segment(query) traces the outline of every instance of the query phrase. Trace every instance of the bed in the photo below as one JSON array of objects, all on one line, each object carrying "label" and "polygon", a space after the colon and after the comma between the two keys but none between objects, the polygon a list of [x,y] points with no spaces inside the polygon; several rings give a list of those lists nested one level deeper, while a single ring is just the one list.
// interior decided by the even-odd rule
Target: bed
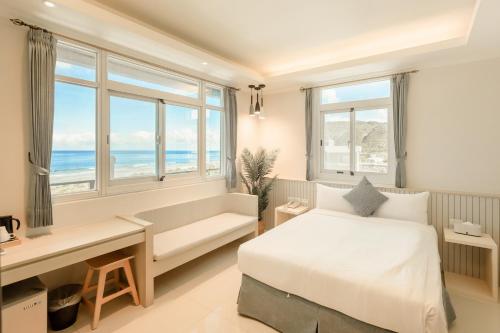
[{"label": "bed", "polygon": [[243,275],[238,304],[240,314],[255,318],[283,332],[319,333],[332,332],[369,332],[434,333],[447,332],[448,322],[454,319],[454,313],[442,283],[436,230],[431,226],[421,223],[378,217],[361,217],[353,214],[326,209],[313,209],[240,246],[238,253],[238,266]]}]

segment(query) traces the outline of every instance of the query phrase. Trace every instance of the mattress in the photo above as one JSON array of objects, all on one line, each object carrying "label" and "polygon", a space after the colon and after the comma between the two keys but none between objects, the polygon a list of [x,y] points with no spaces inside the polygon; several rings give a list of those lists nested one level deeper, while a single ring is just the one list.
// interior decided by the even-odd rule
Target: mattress
[{"label": "mattress", "polygon": [[265,234],[242,245],[238,253],[238,265],[242,273],[270,286],[339,312],[356,319],[381,328],[402,333],[425,332],[447,332],[446,317],[443,304],[439,256],[437,246],[437,236],[434,227],[411,222],[370,217],[364,218],[353,215],[325,210],[314,209],[287,222]]}]

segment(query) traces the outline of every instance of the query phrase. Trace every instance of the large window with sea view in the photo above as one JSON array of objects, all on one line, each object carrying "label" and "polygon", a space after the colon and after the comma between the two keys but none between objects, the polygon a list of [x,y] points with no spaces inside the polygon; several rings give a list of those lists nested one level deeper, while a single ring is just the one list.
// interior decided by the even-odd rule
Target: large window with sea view
[{"label": "large window with sea view", "polygon": [[151,189],[162,187],[162,183],[173,184],[189,184],[223,176],[224,170],[224,92],[222,86],[185,75],[120,55],[62,39],[58,41],[57,51],[53,145],[50,177],[52,194],[65,200]]},{"label": "large window with sea view", "polygon": [[170,104],[166,104],[165,107],[165,174],[180,174],[198,171],[198,154],[199,122],[199,109],[191,107]]},{"label": "large window with sea view", "polygon": [[206,111],[206,171],[207,175],[212,176],[220,175],[222,171],[222,139],[223,131],[222,133],[223,125],[223,112],[218,110],[208,109]]},{"label": "large window with sea view", "polygon": [[156,135],[157,103],[154,101],[129,97],[110,95],[110,132],[109,136],[110,176],[111,180],[116,179],[156,176],[156,157],[157,153],[156,146]]},{"label": "large window with sea view", "polygon": [[95,191],[97,187],[97,158],[96,149],[97,139],[96,135],[97,85],[96,73],[97,55],[95,51],[77,47],[63,43],[59,43],[57,48],[56,77],[54,101],[53,141],[50,173],[51,190],[53,194],[69,194]]},{"label": "large window with sea view", "polygon": [[205,90],[205,103],[207,107],[205,111],[206,115],[205,121],[206,125],[205,137],[206,147],[206,174],[209,176],[216,176],[222,174],[223,166],[224,162],[223,158],[224,150],[223,152],[224,110],[224,97],[222,88],[214,86],[207,86]]}]

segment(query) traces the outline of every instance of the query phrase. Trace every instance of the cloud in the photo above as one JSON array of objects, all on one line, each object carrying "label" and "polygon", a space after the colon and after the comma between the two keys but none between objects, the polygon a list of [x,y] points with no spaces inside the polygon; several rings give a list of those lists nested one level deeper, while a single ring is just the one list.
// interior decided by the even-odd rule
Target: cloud
[{"label": "cloud", "polygon": [[137,131],[132,134],[132,137],[138,141],[139,142],[150,142],[155,140],[155,134],[154,132],[142,131]]},{"label": "cloud", "polygon": [[95,149],[95,132],[81,132],[79,133],[54,133],[53,138],[53,150],[91,150]]},{"label": "cloud", "polygon": [[192,150],[196,149],[198,141],[198,133],[194,129],[188,128],[183,128],[170,131],[166,132],[166,143],[167,149],[173,149]]},{"label": "cloud", "polygon": [[116,132],[110,134],[110,140],[112,149],[146,149],[150,150],[154,149],[155,141],[155,133],[147,131],[137,131],[130,133]]},{"label": "cloud", "polygon": [[214,130],[207,130],[207,137],[206,139],[207,147],[213,148],[211,147],[220,147],[221,141],[220,134],[222,134],[218,131]]}]

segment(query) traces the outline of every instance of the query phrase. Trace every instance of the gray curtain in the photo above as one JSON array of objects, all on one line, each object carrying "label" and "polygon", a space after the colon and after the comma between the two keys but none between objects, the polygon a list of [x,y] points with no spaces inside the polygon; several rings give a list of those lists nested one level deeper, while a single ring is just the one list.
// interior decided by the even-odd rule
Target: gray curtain
[{"label": "gray curtain", "polygon": [[396,176],[395,183],[396,187],[401,188],[406,187],[406,158],[407,154],[406,149],[407,125],[407,100],[408,96],[409,74],[407,73],[400,74],[397,74],[392,77],[393,113],[394,131],[395,154],[396,158]]},{"label": "gray curtain", "polygon": [[312,113],[313,97],[312,99],[313,92],[312,88],[306,88],[305,91],[305,123],[306,145],[306,180],[310,181],[313,179],[312,154]]},{"label": "gray curtain", "polygon": [[56,53],[56,40],[51,33],[36,29],[31,29],[28,33],[29,84],[30,143],[28,158],[30,165],[30,182],[28,210],[28,226],[34,228],[52,225],[52,208],[49,175],[51,157],[53,128],[55,75]]},{"label": "gray curtain", "polygon": [[236,155],[237,147],[237,113],[236,90],[232,88],[225,88],[225,94],[224,92],[225,100],[225,138],[226,170],[226,186],[228,190],[235,188],[237,184]]}]

